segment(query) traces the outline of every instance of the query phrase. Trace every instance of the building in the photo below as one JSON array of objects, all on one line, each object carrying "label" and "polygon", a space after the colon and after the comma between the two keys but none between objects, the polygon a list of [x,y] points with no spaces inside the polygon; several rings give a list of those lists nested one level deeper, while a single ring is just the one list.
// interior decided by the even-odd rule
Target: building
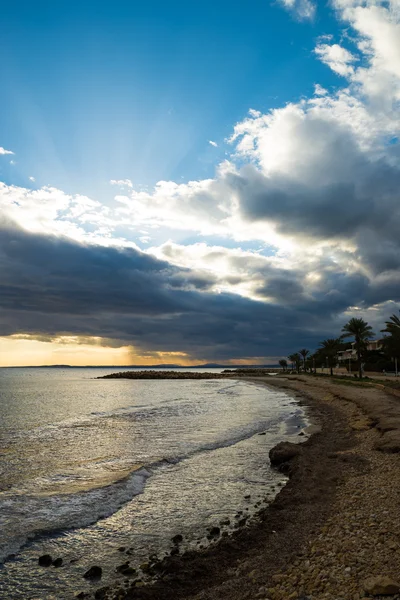
[{"label": "building", "polygon": [[[357,360],[357,354],[355,346],[355,342],[351,342],[351,347],[345,350],[339,351],[337,355],[339,363],[345,362],[349,360]],[[366,348],[367,348],[367,351],[379,351],[382,347],[382,339],[372,340],[368,341]]]}]

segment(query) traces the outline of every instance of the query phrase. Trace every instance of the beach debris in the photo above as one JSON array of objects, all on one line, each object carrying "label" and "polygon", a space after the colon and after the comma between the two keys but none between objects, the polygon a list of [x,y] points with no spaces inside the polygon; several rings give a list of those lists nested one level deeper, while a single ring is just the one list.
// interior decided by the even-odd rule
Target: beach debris
[{"label": "beach debris", "polygon": [[98,566],[91,566],[89,570],[84,573],[83,577],[87,579],[100,579],[102,576],[102,568]]},{"label": "beach debris", "polygon": [[384,575],[382,575],[375,577],[371,577],[364,581],[363,588],[364,586],[364,591],[373,596],[388,596],[398,594],[400,591],[400,585],[389,577]]},{"label": "beach debris", "polygon": [[39,565],[45,567],[49,567],[53,562],[51,555],[47,554],[46,554],[39,557],[38,562]]},{"label": "beach debris", "polygon": [[120,552],[124,552],[126,551],[126,547],[122,546],[118,548],[119,553]]}]

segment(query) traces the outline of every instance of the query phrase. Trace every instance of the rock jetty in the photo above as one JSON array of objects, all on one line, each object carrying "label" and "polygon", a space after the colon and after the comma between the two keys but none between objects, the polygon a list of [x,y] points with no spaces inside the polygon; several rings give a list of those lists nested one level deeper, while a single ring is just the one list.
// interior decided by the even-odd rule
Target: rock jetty
[{"label": "rock jetty", "polygon": [[196,380],[203,379],[220,379],[224,378],[255,377],[255,376],[264,377],[276,372],[276,370],[262,368],[258,369],[252,368],[242,368],[238,369],[227,369],[219,373],[192,371],[191,370],[185,371],[158,371],[149,369],[138,371],[133,370],[129,371],[113,373],[96,378],[98,379],[184,379],[192,379]]},{"label": "rock jetty", "polygon": [[113,373],[97,378],[100,379],[172,379],[220,379],[230,377],[230,374],[216,373],[198,372],[188,371],[190,372],[166,371],[158,371],[144,370],[142,371],[130,371]]}]

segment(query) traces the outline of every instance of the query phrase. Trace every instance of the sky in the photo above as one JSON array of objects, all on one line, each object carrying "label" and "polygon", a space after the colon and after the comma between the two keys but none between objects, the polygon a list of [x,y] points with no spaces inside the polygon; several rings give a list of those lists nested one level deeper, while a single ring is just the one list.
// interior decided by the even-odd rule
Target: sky
[{"label": "sky", "polygon": [[119,365],[169,363],[272,363],[303,347],[315,349],[321,340],[338,335],[344,323],[353,316],[362,316],[379,332],[385,319],[398,309],[400,290],[400,144],[400,0],[295,0],[171,2],[71,1],[21,0],[3,8],[0,26],[0,325],[0,365],[83,364]]}]

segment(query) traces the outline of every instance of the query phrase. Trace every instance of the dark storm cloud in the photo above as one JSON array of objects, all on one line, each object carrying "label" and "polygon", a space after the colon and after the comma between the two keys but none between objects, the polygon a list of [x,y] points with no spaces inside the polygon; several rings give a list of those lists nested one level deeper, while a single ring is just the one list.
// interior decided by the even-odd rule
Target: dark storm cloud
[{"label": "dark storm cloud", "polygon": [[[210,284],[205,278],[189,271],[177,268],[135,250],[108,248],[100,246],[80,244],[69,240],[27,233],[17,228],[2,228],[0,238],[0,335],[31,334],[39,337],[67,335],[101,336],[135,346],[145,351],[185,351],[193,355],[212,359],[245,356],[260,356],[287,351],[292,344],[298,343],[299,334],[311,344],[326,325],[326,312],[306,309],[306,303],[290,311],[278,303],[267,305],[234,295],[192,291],[196,289],[208,289]],[[306,325],[304,321],[304,310],[308,313]]]},{"label": "dark storm cloud", "polygon": [[[273,299],[271,303],[257,302],[237,295],[209,292],[216,277],[178,268],[135,250],[81,244],[70,240],[27,233],[17,228],[3,227],[0,234],[0,335],[29,334],[41,339],[59,335],[102,336],[115,345],[131,344],[143,352],[160,351],[184,351],[195,357],[217,360],[246,356],[284,355],[300,344],[312,347],[338,327],[337,316],[350,305],[375,292],[365,276],[359,274],[348,275],[327,269],[311,296],[307,291],[307,286],[301,283],[301,274],[282,270],[265,270],[262,293]],[[257,269],[249,257],[249,270],[253,267],[258,280],[263,269]]]}]

